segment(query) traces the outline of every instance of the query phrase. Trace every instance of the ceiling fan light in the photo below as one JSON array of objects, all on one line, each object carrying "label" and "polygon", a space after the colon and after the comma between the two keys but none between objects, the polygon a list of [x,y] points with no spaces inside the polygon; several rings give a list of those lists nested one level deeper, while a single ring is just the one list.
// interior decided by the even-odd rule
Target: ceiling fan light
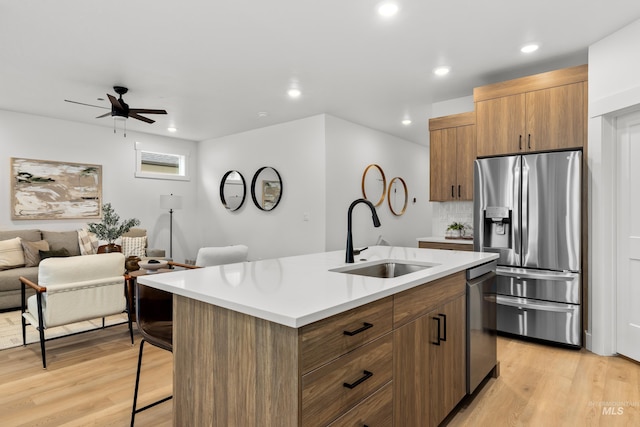
[{"label": "ceiling fan light", "polygon": [[127,117],[125,116],[113,116],[115,121],[126,121],[127,119]]}]

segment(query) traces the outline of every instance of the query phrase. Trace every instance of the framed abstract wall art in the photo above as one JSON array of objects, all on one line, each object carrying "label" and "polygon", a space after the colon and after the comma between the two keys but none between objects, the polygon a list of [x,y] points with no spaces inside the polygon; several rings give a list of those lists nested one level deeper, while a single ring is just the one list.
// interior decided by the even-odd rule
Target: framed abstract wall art
[{"label": "framed abstract wall art", "polygon": [[97,165],[18,158],[11,158],[11,216],[13,220],[70,219],[93,219],[101,217],[102,181],[102,165]]}]

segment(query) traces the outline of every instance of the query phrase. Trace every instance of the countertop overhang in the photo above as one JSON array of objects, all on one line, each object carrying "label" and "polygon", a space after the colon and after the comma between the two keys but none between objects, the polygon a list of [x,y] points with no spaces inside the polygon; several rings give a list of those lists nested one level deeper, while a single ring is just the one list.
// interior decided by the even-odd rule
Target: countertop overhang
[{"label": "countertop overhang", "polygon": [[[498,254],[473,252],[382,246],[373,246],[356,257],[356,264],[345,264],[343,251],[336,251],[247,262],[140,276],[137,280],[142,284],[207,303],[291,327],[297,328],[351,309],[498,258]],[[438,264],[431,268],[394,278],[376,278],[330,271],[340,267],[359,264],[363,266],[381,260],[396,260]]]}]

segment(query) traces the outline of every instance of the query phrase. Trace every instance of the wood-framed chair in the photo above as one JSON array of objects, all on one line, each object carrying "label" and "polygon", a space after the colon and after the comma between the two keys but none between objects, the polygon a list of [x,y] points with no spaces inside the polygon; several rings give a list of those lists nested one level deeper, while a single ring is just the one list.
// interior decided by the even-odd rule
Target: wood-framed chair
[{"label": "wood-framed chair", "polygon": [[[120,253],[111,253],[57,258],[48,258],[41,261],[38,268],[38,284],[24,277],[20,277],[21,285],[21,300],[23,345],[26,345],[26,326],[28,322],[39,331],[43,368],[46,368],[45,338],[44,329],[102,317],[104,326],[104,317],[127,312],[130,337],[133,345],[133,335],[131,318],[126,297],[124,271],[124,256]],[[35,290],[36,294],[26,299],[26,286]]]}]

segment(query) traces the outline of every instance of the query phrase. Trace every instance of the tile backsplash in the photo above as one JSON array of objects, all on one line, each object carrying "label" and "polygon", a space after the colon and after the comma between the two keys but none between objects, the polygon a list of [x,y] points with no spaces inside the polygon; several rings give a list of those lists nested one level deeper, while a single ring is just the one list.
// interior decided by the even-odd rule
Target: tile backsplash
[{"label": "tile backsplash", "polygon": [[465,202],[432,202],[432,235],[441,237],[444,236],[449,225],[453,222],[460,222],[465,224],[466,228],[472,232],[473,222],[473,202],[463,201]]}]

